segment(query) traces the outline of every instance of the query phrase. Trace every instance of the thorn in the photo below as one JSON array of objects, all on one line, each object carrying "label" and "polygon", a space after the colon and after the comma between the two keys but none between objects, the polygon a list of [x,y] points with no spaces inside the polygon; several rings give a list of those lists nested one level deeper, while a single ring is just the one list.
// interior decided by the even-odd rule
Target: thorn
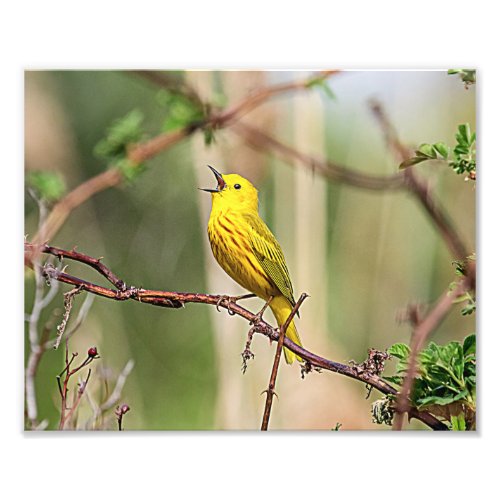
[{"label": "thorn", "polygon": [[279,401],[279,397],[277,393],[272,389],[268,389],[270,388],[264,390],[259,394],[261,395],[265,393],[267,394],[271,393],[273,395],[271,396],[276,396],[276,397]]}]

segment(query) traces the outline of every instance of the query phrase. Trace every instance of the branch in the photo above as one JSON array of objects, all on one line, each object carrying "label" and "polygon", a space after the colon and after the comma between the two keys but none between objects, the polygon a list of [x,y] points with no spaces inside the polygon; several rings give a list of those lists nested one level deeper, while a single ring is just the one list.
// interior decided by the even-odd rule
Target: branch
[{"label": "branch", "polygon": [[330,161],[319,159],[314,157],[300,152],[252,126],[247,123],[239,122],[232,126],[232,130],[240,136],[252,147],[260,151],[264,151],[275,154],[283,160],[287,162],[298,161],[308,168],[312,171],[319,174],[332,181],[336,181],[343,182],[352,186],[372,190],[395,190],[404,188],[405,179],[403,173],[398,173],[388,176],[376,176],[362,173]]},{"label": "branch", "polygon": [[303,302],[308,296],[307,294],[303,293],[297,301],[284,324],[280,328],[279,338],[277,344],[276,352],[268,388],[265,392],[267,393],[264,413],[261,428],[262,432],[268,430],[268,426],[273,398],[276,394],[274,390],[276,382],[277,374],[281,357],[282,350],[285,337],[285,333],[298,310]]},{"label": "branch", "polygon": [[[129,161],[137,165],[143,163],[190,136],[195,132],[209,126],[216,128],[222,128],[229,125],[239,118],[257,107],[272,97],[295,90],[304,90],[309,88],[314,81],[318,79],[318,73],[311,77],[297,82],[264,87],[254,92],[234,105],[224,110],[210,114],[204,119],[190,124],[178,130],[162,133],[143,143],[132,145],[127,155]],[[67,218],[74,209],[96,194],[121,183],[123,179],[121,171],[116,166],[111,166],[108,170],[91,178],[78,186],[59,201],[53,208],[46,220],[33,239],[33,243],[40,244],[52,239]],[[320,73],[320,78],[325,78],[339,72],[333,70]],[[146,71],[148,79],[159,83],[157,76],[153,77]]]},{"label": "branch", "polygon": [[[41,268],[46,276],[61,282],[80,287],[80,289],[100,296],[119,301],[132,300],[162,307],[177,308],[183,307],[187,303],[201,303],[224,308],[254,324],[254,331],[265,335],[272,341],[278,342],[280,334],[269,324],[250,311],[233,302],[226,296],[184,292],[174,292],[142,289],[130,286],[122,289],[111,289],[81,279],[63,272],[49,264]],[[349,366],[324,358],[305,349],[285,337],[283,341],[283,345],[298,355],[313,367],[322,368],[358,380],[375,388],[384,394],[397,394],[397,390],[380,377],[368,371],[362,371],[357,367]],[[54,255],[62,255],[66,257],[86,264],[98,260],[80,253],[63,250],[46,245],[36,245],[25,242],[25,250],[28,256],[36,252]],[[410,414],[436,430],[447,430],[446,426],[436,418],[428,413],[413,409]],[[101,275],[104,271],[108,277],[114,274],[101,262],[99,267]]]},{"label": "branch", "polygon": [[[403,172],[407,189],[415,195],[436,226],[446,243],[454,257],[459,260],[463,260],[470,254],[445,210],[433,196],[430,188],[427,182],[418,175],[414,167],[408,167]],[[370,103],[370,107],[384,134],[387,146],[391,150],[398,161],[400,163],[413,156],[413,150],[401,142],[394,127],[388,117],[380,102],[373,100]]]},{"label": "branch", "polygon": [[[444,239],[450,251],[455,258],[462,260],[470,254],[448,215],[438,201],[433,197],[428,184],[415,173],[414,168],[410,167],[401,172],[387,176],[377,176],[361,173],[330,161],[320,159],[304,154],[250,125],[239,121],[232,126],[232,130],[240,136],[252,147],[258,150],[273,153],[286,162],[298,161],[306,167],[332,181],[343,182],[352,186],[372,190],[391,190],[406,189],[416,196]],[[400,162],[412,155],[411,150],[399,141],[394,128],[378,103],[372,102],[372,109],[383,130],[388,145]]]},{"label": "branch", "polygon": [[403,416],[411,408],[410,397],[417,372],[417,364],[418,356],[430,335],[433,333],[450,311],[456,298],[463,294],[474,286],[475,278],[475,264],[472,262],[469,267],[467,275],[451,292],[447,290],[441,297],[435,306],[425,318],[417,323],[413,332],[410,344],[410,355],[408,369],[400,392],[398,395],[396,403],[396,413],[393,426],[393,430],[402,430]]}]

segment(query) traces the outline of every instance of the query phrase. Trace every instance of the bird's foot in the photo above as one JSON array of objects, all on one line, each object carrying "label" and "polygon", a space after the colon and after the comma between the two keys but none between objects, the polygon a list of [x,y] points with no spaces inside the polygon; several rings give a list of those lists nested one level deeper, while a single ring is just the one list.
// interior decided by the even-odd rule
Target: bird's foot
[{"label": "bird's foot", "polygon": [[237,303],[237,301],[249,298],[252,298],[256,296],[253,294],[243,294],[245,295],[236,296],[232,296],[224,295],[220,296],[220,297],[216,305],[216,308],[219,313],[220,311],[220,307],[225,300],[227,303],[227,310],[229,315],[233,315],[236,313],[231,309],[231,305]]}]

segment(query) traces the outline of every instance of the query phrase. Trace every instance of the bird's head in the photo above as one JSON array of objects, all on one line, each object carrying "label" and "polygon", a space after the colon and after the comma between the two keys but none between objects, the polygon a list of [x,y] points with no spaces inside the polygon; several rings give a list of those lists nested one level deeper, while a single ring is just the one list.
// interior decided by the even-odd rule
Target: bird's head
[{"label": "bird's head", "polygon": [[258,192],[251,182],[237,174],[228,174],[224,175],[219,173],[212,167],[208,165],[216,177],[217,185],[216,189],[200,188],[201,190],[212,193],[212,202],[213,208],[230,208],[236,210],[258,210]]}]

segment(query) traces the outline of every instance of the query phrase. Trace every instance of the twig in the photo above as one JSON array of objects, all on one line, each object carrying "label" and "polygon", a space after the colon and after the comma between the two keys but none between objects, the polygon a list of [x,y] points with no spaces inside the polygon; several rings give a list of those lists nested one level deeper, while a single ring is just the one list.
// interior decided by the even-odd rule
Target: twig
[{"label": "twig", "polygon": [[[403,172],[407,189],[416,196],[427,213],[436,226],[447,245],[450,251],[456,259],[463,260],[471,253],[467,251],[466,245],[460,237],[453,223],[437,199],[433,196],[428,183],[419,176],[416,172],[415,167],[408,167]],[[385,136],[386,144],[400,163],[409,158],[413,155],[413,150],[401,142],[395,129],[388,117],[381,103],[374,99],[370,101],[370,107]]]},{"label": "twig", "polygon": [[114,388],[111,394],[105,402],[100,405],[100,409],[101,413],[113,407],[117,403],[121,396],[124,385],[134,366],[134,360],[130,359],[125,366],[121,372],[118,377]]},{"label": "twig", "polygon": [[[148,290],[140,288],[128,287],[124,290],[114,290],[91,283],[57,270],[52,266],[44,266],[44,272],[54,279],[75,286],[80,286],[82,290],[104,297],[120,301],[133,299],[140,302],[162,307],[178,308],[187,303],[202,303],[229,309],[237,315],[251,322],[255,322],[255,314],[230,300],[230,298],[224,296],[195,293]],[[368,372],[360,372],[349,366],[319,356],[301,347],[285,337],[283,345],[313,366],[334,372],[361,381],[374,387],[384,394],[397,394],[397,390],[380,377]],[[270,324],[261,319],[254,323],[254,331],[265,335],[272,341],[278,341],[279,335]],[[418,412],[414,410],[411,415],[424,422],[432,428],[441,430],[447,427],[433,416],[425,412]],[[37,245],[40,252],[50,254],[61,250],[45,245]],[[35,245],[25,242],[25,248],[28,253],[32,253]],[[87,259],[80,261],[86,264]]]},{"label": "twig", "polygon": [[172,73],[152,70],[132,70],[131,73],[151,82],[154,86],[158,86],[168,90],[176,94],[179,94],[184,96],[201,107],[206,106],[194,88],[188,84],[185,78],[176,78],[172,76]]},{"label": "twig", "polygon": [[123,430],[122,425],[123,416],[130,411],[130,407],[126,404],[117,407],[115,413],[117,418],[118,426],[118,430],[121,431]]},{"label": "twig", "polygon": [[[29,354],[25,374],[25,392],[26,410],[27,418],[30,423],[32,430],[39,427],[37,420],[38,415],[35,379],[39,364],[43,355],[46,350],[45,341],[48,336],[52,326],[50,320],[45,324],[40,335],[38,330],[40,317],[42,312],[51,302],[58,292],[59,284],[56,280],[50,280],[51,287],[48,293],[44,295],[44,281],[40,267],[34,265],[35,287],[35,293],[32,310],[28,317]],[[39,228],[43,225],[47,215],[47,208],[44,202],[38,198],[32,190],[28,191],[38,205],[39,209]],[[38,265],[40,254],[36,255],[32,255],[31,258]]]},{"label": "twig", "polygon": [[[63,430],[67,421],[71,418],[79,404],[87,386],[92,371],[89,369],[86,379],[80,382],[75,398],[71,407],[67,408],[67,403],[68,387],[71,377],[93,361],[99,357],[96,347],[92,347],[88,349],[87,356],[82,363],[75,368],[70,370],[72,364],[74,360],[78,355],[77,353],[72,353],[71,359],[68,359],[68,342],[66,339],[66,359],[65,366],[61,373],[56,378],[61,398],[61,412],[58,430]],[[61,379],[64,374],[65,376],[61,386]]]},{"label": "twig", "polygon": [[[198,131],[208,126],[216,128],[222,128],[231,124],[237,119],[254,109],[272,97],[292,91],[308,89],[313,81],[318,79],[318,73],[304,80],[290,83],[268,86],[254,92],[234,105],[224,110],[210,114],[205,118],[174,131],[160,134],[145,142],[131,146],[127,155],[129,161],[137,165],[150,159]],[[121,171],[115,166],[111,165],[106,171],[91,178],[78,186],[61,199],[53,208],[46,220],[33,238],[34,243],[41,244],[51,239],[56,233],[74,209],[96,194],[121,183],[123,179]],[[319,74],[325,78],[339,72],[333,69]]]},{"label": "twig", "polygon": [[464,293],[470,288],[475,279],[475,267],[473,262],[468,271],[468,275],[451,291],[445,291],[433,309],[428,313],[426,317],[417,324],[413,332],[410,344],[410,354],[407,371],[405,376],[401,390],[397,397],[396,404],[396,413],[393,425],[393,430],[401,430],[402,428],[404,413],[409,411],[411,407],[410,398],[415,378],[417,374],[417,366],[418,356],[428,338],[448,314],[452,307],[456,298]]},{"label": "twig", "polygon": [[286,162],[298,161],[311,170],[323,176],[331,181],[336,181],[343,182],[352,186],[372,190],[396,190],[404,188],[405,181],[403,172],[387,176],[378,176],[362,173],[338,164],[311,156],[298,151],[245,122],[241,121],[232,125],[231,130],[235,132],[246,141],[248,145],[260,151],[265,151],[275,154]]},{"label": "twig", "polygon": [[57,328],[58,333],[55,341],[53,346],[54,350],[58,348],[62,337],[65,331],[70,314],[72,309],[74,297],[81,292],[81,288],[77,286],[72,290],[64,294],[64,311],[63,318],[60,324]]},{"label": "twig", "polygon": [[273,399],[276,394],[274,390],[275,388],[277,375],[286,331],[302,303],[308,296],[307,294],[303,293],[293,308],[286,321],[280,328],[279,336],[272,370],[269,383],[268,388],[265,392],[267,393],[265,406],[261,428],[263,432],[268,430],[269,421]]},{"label": "twig", "polygon": [[84,381],[80,381],[78,387],[76,399],[62,423],[59,428],[60,430],[64,428],[64,423],[70,420],[79,405],[79,404],[87,386],[90,378],[91,373],[91,369],[89,369],[86,379]]}]

